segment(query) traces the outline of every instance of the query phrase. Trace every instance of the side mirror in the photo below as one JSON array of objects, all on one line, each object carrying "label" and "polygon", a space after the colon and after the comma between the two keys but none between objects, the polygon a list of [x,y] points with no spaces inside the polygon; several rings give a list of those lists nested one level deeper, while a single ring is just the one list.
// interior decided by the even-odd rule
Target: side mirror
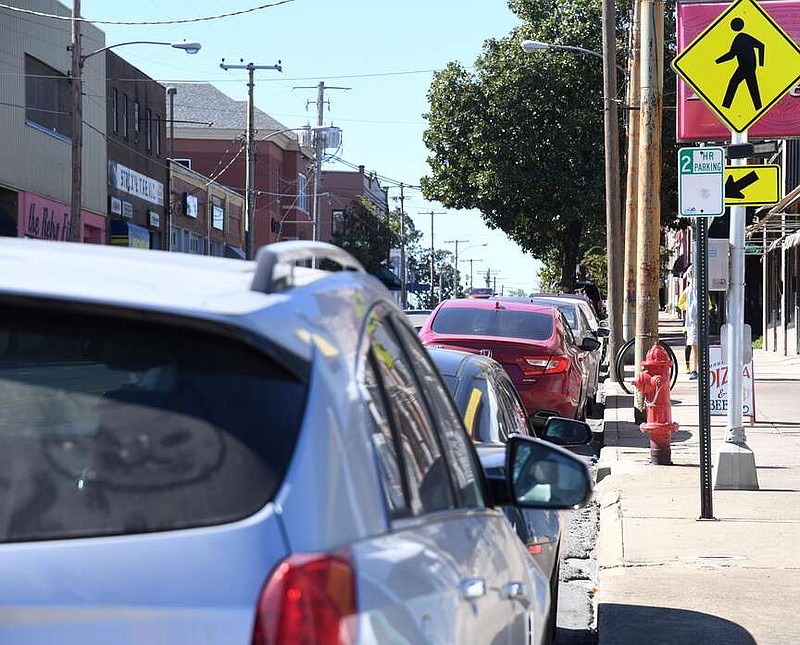
[{"label": "side mirror", "polygon": [[607,327],[598,327],[598,329],[594,331],[596,337],[601,338],[607,338],[610,336],[611,330]]},{"label": "side mirror", "polygon": [[594,351],[601,347],[600,341],[595,338],[585,337],[579,348],[584,351]]},{"label": "side mirror", "polygon": [[506,448],[506,477],[513,505],[524,508],[573,509],[586,505],[591,498],[593,486],[591,473],[586,463],[566,450],[529,437],[515,435],[509,438]]},{"label": "side mirror", "polygon": [[542,431],[537,432],[538,437],[553,444],[564,446],[575,445],[586,445],[592,442],[592,434],[591,429],[587,423],[573,419],[562,417],[549,417]]}]

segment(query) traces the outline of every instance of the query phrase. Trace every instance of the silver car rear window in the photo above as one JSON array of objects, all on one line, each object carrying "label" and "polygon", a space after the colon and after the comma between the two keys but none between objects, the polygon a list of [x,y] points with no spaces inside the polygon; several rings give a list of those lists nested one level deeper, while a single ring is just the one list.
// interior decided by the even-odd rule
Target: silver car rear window
[{"label": "silver car rear window", "polygon": [[287,469],[301,425],[307,386],[267,356],[237,340],[194,329],[140,322],[124,318],[43,312],[4,306],[0,326],[0,541],[9,542],[152,532],[218,524],[250,516],[272,498]]},{"label": "silver car rear window", "polygon": [[553,319],[550,314],[516,310],[455,307],[443,307],[437,314],[432,323],[432,329],[435,333],[444,334],[512,337],[540,341],[550,339],[553,333]]}]

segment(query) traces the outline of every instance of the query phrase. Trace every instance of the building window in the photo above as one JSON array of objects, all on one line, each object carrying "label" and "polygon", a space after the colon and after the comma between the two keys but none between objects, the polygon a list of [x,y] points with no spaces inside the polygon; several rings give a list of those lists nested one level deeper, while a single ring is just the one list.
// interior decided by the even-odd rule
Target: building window
[{"label": "building window", "polygon": [[137,99],[134,103],[133,118],[134,124],[134,133],[138,134],[140,131],[140,105]]},{"label": "building window", "polygon": [[305,175],[301,173],[302,174],[298,174],[297,193],[297,206],[301,211],[308,212],[307,197],[307,179]]},{"label": "building window", "polygon": [[68,77],[38,60],[26,54],[25,59],[25,118],[27,123],[47,132],[59,135],[68,138],[72,138],[71,84]]},{"label": "building window", "polygon": [[344,227],[344,210],[333,210],[331,214],[331,235],[339,235],[343,233]]},{"label": "building window", "polygon": [[191,233],[190,235],[188,252],[192,254],[198,254],[203,255],[204,253],[205,241],[204,237],[194,233]]},{"label": "building window", "polygon": [[114,134],[118,133],[119,127],[118,104],[118,88],[112,88],[111,106],[112,122],[112,130]]},{"label": "building window", "polygon": [[123,96],[122,119],[123,137],[128,140],[129,134],[129,121],[128,100],[128,96],[124,94]]},{"label": "building window", "polygon": [[218,242],[212,241],[211,244],[211,256],[222,257],[224,253],[224,245],[222,242]]},{"label": "building window", "polygon": [[224,226],[224,210],[221,204],[215,203],[212,206],[212,225],[214,229],[223,230]]},{"label": "building window", "polygon": [[145,112],[145,122],[146,144],[146,148],[148,152],[152,151],[153,142],[152,129],[152,114],[150,109],[146,107]]},{"label": "building window", "polygon": [[155,116],[155,147],[156,155],[160,156],[162,151],[161,144],[161,123],[162,121],[160,115]]}]

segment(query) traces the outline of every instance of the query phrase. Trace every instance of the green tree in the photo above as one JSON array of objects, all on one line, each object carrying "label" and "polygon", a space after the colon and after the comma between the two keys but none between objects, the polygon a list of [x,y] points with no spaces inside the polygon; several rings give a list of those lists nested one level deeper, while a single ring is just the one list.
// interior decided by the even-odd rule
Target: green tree
[{"label": "green tree", "polygon": [[379,213],[373,203],[362,197],[357,197],[344,211],[341,227],[332,236],[332,243],[342,247],[354,256],[364,267],[367,272],[374,273],[387,263],[390,249],[396,246],[399,241],[387,214]]}]

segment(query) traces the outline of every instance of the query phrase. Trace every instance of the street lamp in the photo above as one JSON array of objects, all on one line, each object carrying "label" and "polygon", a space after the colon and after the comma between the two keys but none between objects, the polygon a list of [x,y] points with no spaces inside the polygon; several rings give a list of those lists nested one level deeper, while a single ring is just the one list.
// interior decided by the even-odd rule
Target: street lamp
[{"label": "street lamp", "polygon": [[[609,356],[613,357],[622,340],[622,298],[623,266],[619,258],[624,258],[624,246],[621,220],[618,136],[617,69],[625,79],[626,70],[615,61],[614,5],[608,0],[603,0],[603,54],[578,46],[545,43],[532,40],[522,40],[521,47],[527,54],[550,49],[559,49],[600,58],[603,62],[604,128],[606,207],[607,271],[608,312],[610,332],[608,348]],[[613,367],[609,372],[610,380],[616,382],[618,378]]]},{"label": "street lamp", "polygon": [[129,41],[106,46],[85,54],[81,50],[80,17],[80,0],[75,0],[71,20],[71,43],[69,47],[71,51],[72,111],[72,143],[71,147],[72,175],[70,210],[71,216],[69,237],[71,241],[81,241],[82,235],[82,149],[83,145],[82,128],[82,72],[85,61],[90,57],[116,47],[137,44],[162,45],[184,50],[188,54],[196,54],[201,48],[201,44],[197,42]]}]

